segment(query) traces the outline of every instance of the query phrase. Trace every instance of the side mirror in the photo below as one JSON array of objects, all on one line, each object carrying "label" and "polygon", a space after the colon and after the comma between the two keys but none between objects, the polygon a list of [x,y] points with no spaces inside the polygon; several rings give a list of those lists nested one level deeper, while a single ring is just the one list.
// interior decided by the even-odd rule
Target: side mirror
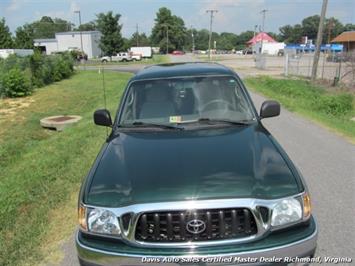
[{"label": "side mirror", "polygon": [[109,111],[105,109],[99,109],[94,112],[94,123],[97,125],[109,127],[112,127],[112,121],[111,116]]},{"label": "side mirror", "polygon": [[280,104],[276,101],[268,100],[264,102],[263,103],[260,110],[260,117],[263,118],[274,117],[279,115],[280,113]]}]

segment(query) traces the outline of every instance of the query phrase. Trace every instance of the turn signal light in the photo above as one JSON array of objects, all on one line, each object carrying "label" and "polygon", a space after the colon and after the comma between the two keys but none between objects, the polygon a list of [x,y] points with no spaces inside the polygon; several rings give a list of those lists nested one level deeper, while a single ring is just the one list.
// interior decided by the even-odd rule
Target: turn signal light
[{"label": "turn signal light", "polygon": [[78,216],[79,224],[81,228],[82,229],[86,231],[87,231],[87,227],[86,214],[86,208],[82,206],[80,206],[78,210]]},{"label": "turn signal light", "polygon": [[304,193],[303,200],[303,217],[308,219],[311,214],[311,201],[310,196],[306,193],[305,195]]}]

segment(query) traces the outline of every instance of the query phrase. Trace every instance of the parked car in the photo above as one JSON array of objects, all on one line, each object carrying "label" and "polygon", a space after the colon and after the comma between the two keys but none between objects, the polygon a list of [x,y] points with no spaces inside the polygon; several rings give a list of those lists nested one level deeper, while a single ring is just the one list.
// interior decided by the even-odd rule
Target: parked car
[{"label": "parked car", "polygon": [[183,55],[186,54],[182,51],[178,50],[174,50],[172,53],[172,55]]},{"label": "parked car", "polygon": [[239,55],[243,55],[244,53],[244,51],[242,50],[239,50],[235,51],[235,54]]},{"label": "parked car", "polygon": [[119,52],[121,53],[117,53],[117,54],[110,57],[111,56],[107,56],[101,57],[101,62],[111,62],[109,61],[116,62],[125,62],[132,61],[135,59],[129,54],[131,53],[125,52]]},{"label": "parked car", "polygon": [[251,47],[249,47],[245,49],[244,48],[243,53],[244,55],[251,54],[253,54],[253,51]]},{"label": "parked car", "polygon": [[279,49],[277,55],[278,56],[284,56],[284,49]]},{"label": "parked car", "polygon": [[262,119],[280,115],[280,105],[275,101],[264,101],[258,114],[242,81],[234,71],[219,64],[207,63],[182,63],[157,65],[144,68],[129,81],[122,98],[120,106],[113,121],[108,110],[100,109],[94,113],[94,124],[109,127],[111,131],[82,186],[79,197],[79,229],[76,236],[76,245],[81,265],[120,265],[126,261],[141,266],[143,256],[157,266],[162,258],[181,263],[184,258],[206,259],[236,257],[247,262],[248,258],[259,261],[276,257],[301,258],[312,257],[316,251],[317,227],[311,212],[310,197],[302,175],[269,131],[263,126]]}]

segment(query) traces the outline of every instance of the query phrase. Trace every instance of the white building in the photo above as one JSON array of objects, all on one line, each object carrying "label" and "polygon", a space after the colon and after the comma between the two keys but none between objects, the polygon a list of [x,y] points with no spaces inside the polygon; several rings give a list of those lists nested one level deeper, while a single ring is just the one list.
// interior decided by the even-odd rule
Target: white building
[{"label": "white building", "polygon": [[81,50],[81,46],[82,44],[83,52],[87,54],[89,59],[94,58],[101,56],[102,51],[99,47],[99,42],[102,34],[98,31],[74,31],[72,32],[63,32],[55,34],[55,39],[34,39],[34,45],[38,47],[47,54],[50,54],[54,52],[58,52],[74,50]]},{"label": "white building", "polygon": [[279,51],[285,47],[285,43],[281,42],[258,42],[253,45],[253,51],[257,54],[262,53],[260,54],[277,55]]},{"label": "white building", "polygon": [[0,58],[6,59],[9,55],[14,54],[16,54],[18,56],[26,56],[34,54],[33,49],[0,49]]}]

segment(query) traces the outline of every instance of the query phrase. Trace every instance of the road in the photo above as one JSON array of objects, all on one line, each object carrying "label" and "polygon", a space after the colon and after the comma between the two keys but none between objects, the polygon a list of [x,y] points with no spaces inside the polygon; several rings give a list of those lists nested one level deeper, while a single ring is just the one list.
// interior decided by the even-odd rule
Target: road
[{"label": "road", "polygon": [[[319,227],[319,238],[318,243],[317,256],[326,257],[351,257],[355,259],[355,179],[355,146],[350,143],[343,138],[312,122],[282,108],[281,114],[278,118],[265,119],[263,122],[265,126],[281,144],[293,161],[303,174],[307,182],[312,198],[314,213],[317,219]],[[61,265],[66,266],[78,266],[73,239],[70,239],[63,247],[65,257]],[[250,93],[258,110],[265,98],[255,93]],[[172,61],[191,61],[191,58],[182,56],[173,56]]]}]

